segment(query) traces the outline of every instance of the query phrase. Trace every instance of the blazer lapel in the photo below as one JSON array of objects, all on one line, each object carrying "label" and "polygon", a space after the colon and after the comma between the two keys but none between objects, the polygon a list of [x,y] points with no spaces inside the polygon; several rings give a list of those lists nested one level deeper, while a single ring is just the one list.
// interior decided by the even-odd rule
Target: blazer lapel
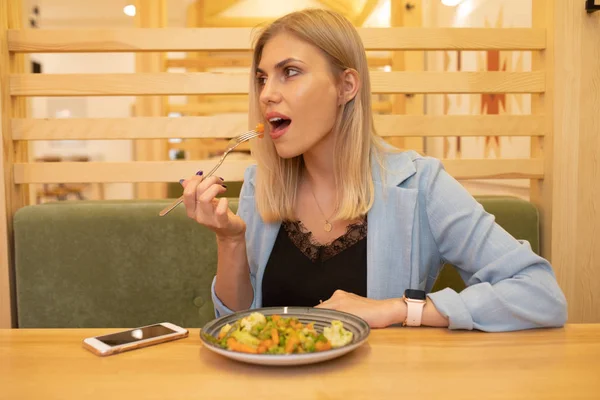
[{"label": "blazer lapel", "polygon": [[257,308],[262,307],[262,282],[266,266],[276,240],[276,239],[281,223],[272,223],[268,224],[264,224],[259,232],[256,232],[257,237],[253,239],[257,242],[253,249],[257,249],[258,253],[253,255],[255,257],[251,258],[248,254],[249,259],[257,259],[256,270],[252,272],[253,266],[251,266],[251,277],[255,280],[254,285],[256,294],[252,306],[252,308]]},{"label": "blazer lapel", "polygon": [[373,175],[375,186],[375,198],[373,206],[368,213],[367,254],[367,292],[369,298],[380,299],[396,297],[402,297],[405,289],[410,287],[412,270],[411,260],[413,240],[413,227],[418,193],[418,189],[409,189],[398,186],[404,181],[416,173],[413,163],[405,153],[390,155],[384,165],[385,180],[380,179],[379,166],[375,161],[373,168]]}]

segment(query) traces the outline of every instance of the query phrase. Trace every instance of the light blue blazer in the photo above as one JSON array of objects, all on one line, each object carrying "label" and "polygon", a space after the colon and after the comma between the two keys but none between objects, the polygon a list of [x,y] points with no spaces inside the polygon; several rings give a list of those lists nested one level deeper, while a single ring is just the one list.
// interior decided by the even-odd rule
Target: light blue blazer
[{"label": "light blue blazer", "polygon": [[[484,211],[483,207],[453,178],[446,171],[438,160],[410,152],[386,154],[384,161],[384,179],[382,180],[378,164],[374,163],[375,201],[368,214],[367,255],[367,295],[373,299],[401,298],[406,288],[425,290],[437,309],[449,319],[451,329],[506,331],[544,327],[558,327],[565,324],[567,317],[566,300],[547,261],[533,252],[528,242],[516,240],[495,222],[494,216]],[[281,223],[265,224],[257,211],[254,194],[256,166],[250,166],[246,172],[240,198],[238,213],[247,224],[246,239],[251,281],[255,293],[251,308],[261,308],[263,275]],[[456,265],[468,288],[459,293],[449,288],[433,293],[429,293],[445,261]],[[215,278],[212,285],[212,297],[217,317],[232,312],[215,294]]]}]

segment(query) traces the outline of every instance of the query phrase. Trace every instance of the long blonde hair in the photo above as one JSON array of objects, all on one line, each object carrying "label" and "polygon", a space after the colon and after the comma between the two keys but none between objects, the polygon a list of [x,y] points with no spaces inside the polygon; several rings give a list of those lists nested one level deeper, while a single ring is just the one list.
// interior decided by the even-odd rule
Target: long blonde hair
[{"label": "long blonde hair", "polygon": [[[259,98],[260,90],[255,76],[265,44],[278,33],[285,32],[319,48],[329,61],[335,79],[348,68],[356,70],[360,78],[360,88],[354,99],[340,107],[332,133],[335,137],[333,160],[338,207],[332,219],[351,220],[366,214],[373,204],[374,190],[372,175],[371,157],[374,151],[381,148],[381,141],[375,132],[371,107],[371,89],[366,55],[360,36],[349,21],[337,13],[320,9],[308,9],[285,15],[261,30],[255,41],[250,86],[250,125],[255,126],[258,122],[266,123],[260,111]],[[302,155],[288,159],[279,158],[272,140],[255,140],[252,146],[252,153],[258,164],[255,188],[255,197],[258,210],[264,220],[268,222],[295,219],[294,208],[296,201],[298,184],[303,162]]]}]

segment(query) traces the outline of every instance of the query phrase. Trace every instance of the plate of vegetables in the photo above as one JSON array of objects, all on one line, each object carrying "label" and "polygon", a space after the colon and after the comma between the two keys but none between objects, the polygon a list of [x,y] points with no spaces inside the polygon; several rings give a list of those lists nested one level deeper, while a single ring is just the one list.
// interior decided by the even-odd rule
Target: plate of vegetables
[{"label": "plate of vegetables", "polygon": [[316,363],[339,357],[352,351],[365,343],[370,333],[369,325],[359,317],[347,313],[325,309],[305,307],[270,307],[243,311],[224,316],[207,323],[199,333],[205,347],[209,350],[234,360],[261,365],[299,365]]}]

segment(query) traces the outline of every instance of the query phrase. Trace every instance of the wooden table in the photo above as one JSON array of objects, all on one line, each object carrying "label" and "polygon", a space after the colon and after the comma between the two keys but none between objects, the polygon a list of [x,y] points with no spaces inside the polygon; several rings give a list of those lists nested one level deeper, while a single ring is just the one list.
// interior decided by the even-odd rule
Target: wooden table
[{"label": "wooden table", "polygon": [[407,399],[410,394],[419,399],[448,398],[467,399],[600,399],[600,324],[588,325],[571,325],[560,329],[527,331],[495,334],[422,328],[392,328],[373,331],[367,344],[340,359],[311,366],[278,368],[247,365],[223,358],[201,347],[198,329],[191,330],[189,338],[104,358],[95,356],[81,347],[81,340],[87,337],[116,331],[112,329],[18,330],[0,330],[0,399],[59,399],[70,398],[93,399],[233,399],[252,400],[275,399]]}]

